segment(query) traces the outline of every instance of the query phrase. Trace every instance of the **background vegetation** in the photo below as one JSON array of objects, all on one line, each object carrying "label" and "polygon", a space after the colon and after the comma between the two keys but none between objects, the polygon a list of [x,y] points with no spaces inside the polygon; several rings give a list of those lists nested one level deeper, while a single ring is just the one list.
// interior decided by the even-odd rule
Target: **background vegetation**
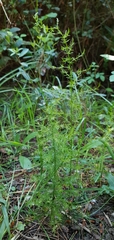
[{"label": "background vegetation", "polygon": [[[0,145],[0,168],[1,172],[0,181],[0,232],[1,234],[0,239],[15,239],[19,238],[30,222],[35,221],[40,224],[40,228],[44,229],[45,220],[47,220],[54,234],[60,226],[66,226],[68,220],[73,223],[78,224],[80,219],[86,219],[90,224],[92,213],[92,207],[100,196],[108,195],[108,201],[114,197],[114,182],[113,167],[114,153],[113,146],[114,128],[113,124],[114,120],[114,95],[113,84],[114,80],[113,61],[108,60],[113,60],[114,42],[113,20],[114,18],[114,6],[113,1],[109,0],[91,1],[82,1],[78,0],[66,1],[62,0],[58,1],[47,0],[47,1],[8,0],[1,2],[0,15],[0,112],[0,124],[1,128]],[[103,233],[99,232],[101,238],[106,234],[104,229]],[[45,232],[47,239],[51,239],[47,232]],[[72,233],[69,238],[74,239]]]},{"label": "background vegetation", "polygon": [[[113,9],[113,1],[96,1],[96,4],[94,4],[94,0],[90,2],[91,1],[63,1],[50,1],[52,0],[44,1],[28,1],[24,0],[16,1],[5,1],[4,6],[10,20],[11,24],[8,22],[6,17],[2,8],[0,10],[2,12],[0,13],[2,26],[0,28],[3,29],[14,27],[18,27],[21,31],[17,32],[19,35],[23,34],[27,36],[22,36],[23,40],[31,41],[35,37],[35,33],[33,32],[34,18],[33,18],[35,13],[38,12],[39,17],[44,16],[52,11],[55,15],[55,17],[50,15],[50,17],[45,19],[45,23],[49,26],[54,26],[56,23],[56,16],[59,21],[59,28],[64,32],[69,29],[70,38],[74,38],[74,48],[73,54],[75,58],[79,54],[84,53],[82,58],[74,65],[74,70],[83,69],[88,68],[93,61],[98,65],[101,72],[105,70],[105,74],[106,80],[105,87],[109,85],[108,77],[113,69],[112,63],[104,63],[103,59],[101,59],[100,54],[104,53],[113,54],[114,48],[113,37],[114,39],[113,26],[113,20],[114,16]],[[5,66],[5,73],[9,67],[12,69],[11,64],[13,65],[11,56],[9,60],[7,54],[8,47],[14,47],[12,44],[12,46],[8,43],[9,46],[1,46],[1,56],[2,58],[0,66],[1,66],[1,71]],[[56,66],[60,66],[60,60],[63,54],[60,49],[60,44],[59,42],[57,47],[58,57],[54,59]],[[65,79],[62,81],[65,82]]]}]

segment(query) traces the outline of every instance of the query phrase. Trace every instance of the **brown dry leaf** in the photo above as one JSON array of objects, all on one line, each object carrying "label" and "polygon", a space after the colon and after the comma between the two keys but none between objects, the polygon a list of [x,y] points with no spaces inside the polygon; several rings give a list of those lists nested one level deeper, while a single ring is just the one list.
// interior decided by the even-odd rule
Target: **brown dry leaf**
[{"label": "brown dry leaf", "polygon": [[102,235],[104,231],[104,228],[101,222],[99,226],[100,227],[99,231]]}]

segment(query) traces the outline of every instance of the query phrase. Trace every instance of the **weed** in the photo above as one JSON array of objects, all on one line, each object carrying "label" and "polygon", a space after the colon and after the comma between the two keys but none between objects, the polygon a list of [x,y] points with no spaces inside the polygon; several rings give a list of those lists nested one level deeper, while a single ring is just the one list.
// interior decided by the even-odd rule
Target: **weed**
[{"label": "weed", "polygon": [[[35,15],[36,22],[34,30],[39,34],[36,41],[31,43],[32,51],[37,49],[35,61],[32,59],[26,61],[18,68],[12,71],[1,79],[1,85],[13,77],[19,77],[22,84],[18,83],[18,89],[14,88],[10,93],[2,90],[2,102],[0,108],[2,112],[0,148],[9,148],[13,156],[12,160],[13,164],[8,166],[15,172],[15,168],[23,170],[28,176],[30,172],[30,178],[27,183],[30,187],[26,196],[24,195],[26,182],[25,180],[17,205],[15,203],[16,213],[11,217],[18,221],[21,213],[27,209],[27,214],[33,218],[41,220],[45,218],[49,218],[49,223],[54,229],[59,225],[63,223],[65,216],[70,216],[75,223],[78,217],[88,218],[89,213],[83,213],[83,209],[87,201],[93,197],[104,192],[103,184],[104,178],[109,184],[108,190],[105,186],[105,192],[112,194],[113,186],[113,175],[108,174],[109,170],[105,168],[105,164],[108,158],[113,159],[114,155],[112,148],[112,141],[109,142],[110,136],[113,136],[113,103],[106,99],[105,95],[98,93],[87,84],[87,79],[81,83],[79,74],[73,71],[73,66],[83,54],[76,57],[72,57],[74,41],[69,41],[69,30],[63,34],[60,30],[58,25],[53,28],[48,28],[43,22],[43,18],[39,21]],[[64,90],[59,78],[55,76],[58,81],[58,86],[54,86],[50,87],[42,84],[41,79],[42,68],[47,68],[47,65],[53,69],[59,69],[68,81],[68,86]],[[64,53],[64,57],[61,60],[59,68],[51,65],[51,58],[56,56],[56,42],[53,36],[58,36],[61,43],[61,49]],[[4,226],[5,231],[10,235],[8,224],[10,221],[5,205],[4,212],[6,215],[6,222]],[[18,58],[21,53],[21,57],[26,57],[29,51],[25,50],[12,51]],[[10,180],[10,187],[8,192],[8,196],[12,194],[13,181],[15,176],[13,174]],[[38,79],[37,85],[31,85],[31,80]],[[92,69],[96,79],[96,63]],[[24,229],[24,225],[19,226],[17,223],[17,229]],[[37,70],[35,65],[38,59],[38,63]],[[33,69],[37,71],[32,76]],[[1,205],[3,200],[1,195]],[[5,168],[3,170],[5,175]]]}]

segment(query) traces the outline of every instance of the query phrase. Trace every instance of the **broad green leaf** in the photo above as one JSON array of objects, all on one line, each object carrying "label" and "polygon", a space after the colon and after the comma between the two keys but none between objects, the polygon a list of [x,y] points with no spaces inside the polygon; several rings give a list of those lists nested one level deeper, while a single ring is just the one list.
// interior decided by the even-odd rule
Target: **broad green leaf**
[{"label": "broad green leaf", "polygon": [[19,57],[24,57],[22,56],[26,55],[26,53],[30,50],[28,48],[24,48],[21,52],[20,54],[19,52]]},{"label": "broad green leaf", "polygon": [[110,93],[114,93],[113,92],[112,88],[106,88],[106,91]]},{"label": "broad green leaf", "polygon": [[52,12],[46,15],[48,16],[46,17],[51,18],[56,18],[57,17],[57,13]]},{"label": "broad green leaf", "polygon": [[20,221],[19,221],[16,228],[18,229],[16,230],[23,231],[25,228],[25,224],[24,224]]},{"label": "broad green leaf", "polygon": [[41,17],[40,20],[42,21],[47,19],[48,18],[56,18],[57,17],[57,13],[52,12],[48,14],[46,14],[46,15]]},{"label": "broad green leaf", "polygon": [[87,149],[97,148],[98,147],[102,145],[103,144],[100,140],[96,139],[94,140],[93,140],[85,146]]},{"label": "broad green leaf", "polygon": [[77,76],[75,72],[72,72],[72,77],[74,81],[77,81]]},{"label": "broad green leaf", "polygon": [[6,31],[0,31],[0,38],[3,39],[6,37],[7,33]]},{"label": "broad green leaf", "polygon": [[15,42],[16,47],[18,47],[19,48],[22,44],[23,46],[23,40],[24,39],[20,38]]},{"label": "broad green leaf", "polygon": [[114,176],[110,173],[109,173],[106,178],[108,182],[109,186],[111,190],[114,190]]},{"label": "broad green leaf", "polygon": [[113,55],[105,54],[101,54],[100,56],[108,60],[114,61],[114,56]]},{"label": "broad green leaf", "polygon": [[19,63],[24,67],[28,67],[28,63],[24,62]]},{"label": "broad green leaf", "polygon": [[18,74],[17,72],[17,77],[21,75],[27,80],[29,81],[30,79],[30,77],[28,73],[22,69],[20,67]]},{"label": "broad green leaf", "polygon": [[20,164],[23,169],[31,169],[32,168],[32,164],[30,160],[26,157],[22,156],[20,156],[19,159]]},{"label": "broad green leaf", "polygon": [[111,82],[114,82],[114,75],[111,75],[109,78],[110,83]]},{"label": "broad green leaf", "polygon": [[16,27],[14,27],[9,30],[13,33],[20,31],[20,28]]},{"label": "broad green leaf", "polygon": [[105,81],[105,76],[104,75],[100,75],[100,79],[101,81]]}]

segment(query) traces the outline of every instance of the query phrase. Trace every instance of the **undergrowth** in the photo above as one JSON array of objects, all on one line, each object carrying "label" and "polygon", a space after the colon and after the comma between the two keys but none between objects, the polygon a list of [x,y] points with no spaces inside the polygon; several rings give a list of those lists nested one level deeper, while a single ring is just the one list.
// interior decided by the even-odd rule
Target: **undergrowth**
[{"label": "undergrowth", "polygon": [[[47,218],[54,231],[60,225],[65,223],[66,218],[72,219],[72,221],[77,222],[79,218],[89,218],[90,211],[83,212],[84,205],[91,200],[96,199],[100,194],[107,193],[112,197],[114,188],[113,179],[113,175],[109,171],[108,165],[114,159],[113,146],[113,140],[114,126],[113,128],[114,117],[113,113],[114,107],[114,103],[106,99],[104,95],[99,93],[94,89],[86,84],[88,83],[81,80],[81,72],[73,72],[73,65],[82,55],[77,56],[77,60],[72,57],[73,41],[68,40],[69,34],[67,30],[63,35],[58,27],[48,30],[44,24],[41,29],[45,32],[42,38],[36,40],[39,42],[34,42],[34,51],[39,43],[45,51],[42,60],[39,56],[43,54],[38,49],[39,64],[36,73],[36,82],[32,81],[34,77],[31,72],[35,67],[28,69],[29,62],[33,63],[33,59],[20,65],[26,68],[24,69],[19,68],[14,76],[12,70],[9,74],[10,77],[4,76],[1,81],[2,83],[0,109],[1,118],[0,122],[1,126],[0,146],[1,160],[1,175],[0,186],[1,192],[0,201],[1,205],[0,220],[1,224],[0,231],[2,240],[7,231],[10,240],[15,234],[15,228],[18,232],[24,230],[28,217],[41,223]],[[64,53],[59,70],[67,78],[68,86],[64,89],[59,78],[55,76],[59,85],[43,85],[41,81],[41,71],[47,67],[46,63],[47,55],[50,68],[55,69],[51,61],[51,56],[57,52],[54,47],[56,44],[53,39],[54,32],[59,35],[58,39],[61,43],[61,49]],[[17,87],[8,88],[3,87],[4,83],[15,77],[19,77],[20,81]],[[23,182],[20,190],[15,182],[15,176]],[[24,182],[21,178],[22,169],[26,175]],[[21,215],[24,215],[24,221],[21,222]],[[35,28],[39,26],[37,18]],[[13,228],[9,229],[13,221],[14,223]],[[15,194],[19,195],[15,202]],[[52,53],[50,58],[50,52],[47,52],[44,47]],[[24,56],[29,51],[24,51]],[[53,52],[49,49],[53,46]],[[15,53],[19,56],[20,53]],[[48,37],[47,42],[46,33]]]}]

